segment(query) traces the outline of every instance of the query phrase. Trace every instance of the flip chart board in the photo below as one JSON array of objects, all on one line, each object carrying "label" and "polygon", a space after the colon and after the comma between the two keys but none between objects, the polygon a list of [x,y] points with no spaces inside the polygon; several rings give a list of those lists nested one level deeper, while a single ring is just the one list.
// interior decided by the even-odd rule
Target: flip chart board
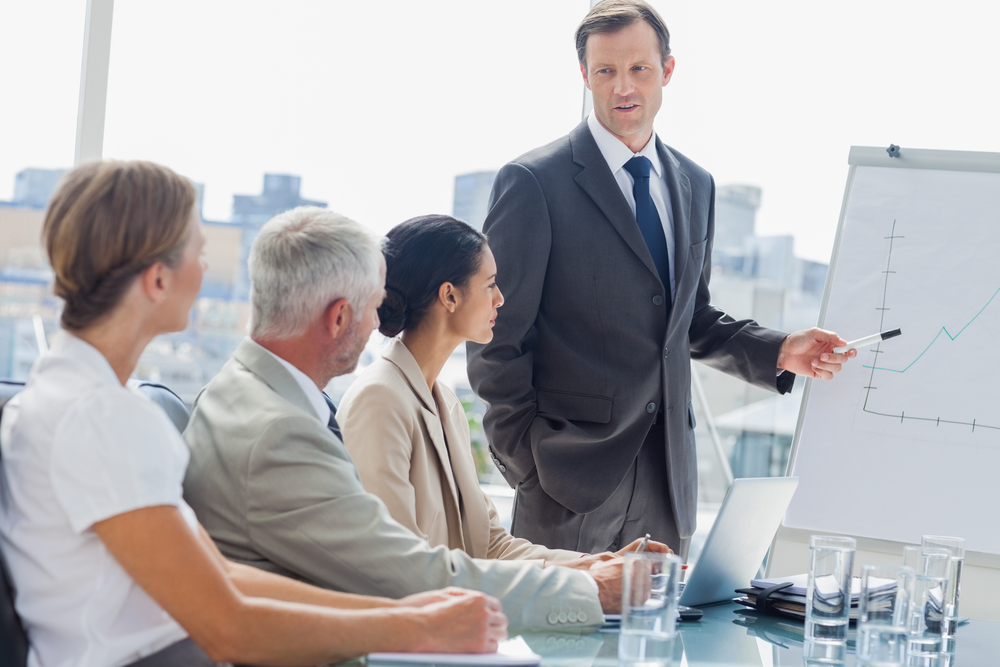
[{"label": "flip chart board", "polygon": [[917,544],[924,533],[963,536],[969,550],[1000,555],[1000,274],[1000,154],[901,149],[899,157],[890,157],[884,148],[851,148],[850,171],[819,326],[836,331],[847,340],[899,328],[903,335],[862,350],[832,381],[810,381],[805,393],[789,467],[801,482],[784,519],[784,526]]}]

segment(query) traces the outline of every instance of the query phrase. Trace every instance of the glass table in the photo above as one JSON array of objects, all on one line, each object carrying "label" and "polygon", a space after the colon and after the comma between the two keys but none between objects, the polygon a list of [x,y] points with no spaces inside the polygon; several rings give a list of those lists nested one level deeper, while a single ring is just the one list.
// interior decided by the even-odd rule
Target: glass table
[{"label": "glass table", "polygon": [[[699,621],[678,623],[679,632],[674,644],[673,667],[702,667],[727,665],[763,667],[821,665],[851,667],[855,665],[853,650],[853,629],[847,645],[847,656],[844,662],[821,662],[805,659],[803,655],[803,623],[795,620],[761,615],[734,603],[704,607],[704,617]],[[578,633],[525,631],[519,632],[532,649],[543,657],[542,667],[617,667],[618,627],[608,626],[600,630]],[[1000,622],[974,620],[959,627],[955,639],[953,667],[976,667],[1000,664]]]}]

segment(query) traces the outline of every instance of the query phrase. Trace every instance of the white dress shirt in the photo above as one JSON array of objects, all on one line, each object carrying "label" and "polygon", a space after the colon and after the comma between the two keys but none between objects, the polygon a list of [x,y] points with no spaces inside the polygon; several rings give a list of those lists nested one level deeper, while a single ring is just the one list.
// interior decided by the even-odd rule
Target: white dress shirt
[{"label": "white dress shirt", "polygon": [[188,634],[129,576],[92,529],[94,523],[140,508],[169,505],[177,507],[192,532],[198,534],[198,520],[182,498],[182,486],[190,451],[165,412],[139,392],[122,386],[104,355],[83,340],[64,331],[56,335],[50,350],[36,362],[25,389],[4,407],[0,431],[0,541],[17,593],[15,603],[30,638],[29,665],[87,666],[128,664],[185,638]]},{"label": "white dress shirt", "polygon": [[250,342],[274,358],[290,373],[302,390],[318,416],[324,424],[328,424],[331,414],[330,409],[322,393],[313,380],[296,367],[284,359],[250,339]]},{"label": "white dress shirt", "polygon": [[634,153],[619,139],[602,126],[592,111],[587,120],[589,129],[629,205],[635,217],[636,206],[633,192],[634,178],[623,166],[633,157],[644,156],[651,161],[650,194],[664,230],[669,260],[671,297],[675,296],[675,242],[670,194],[665,179],[665,172],[657,150],[654,131],[647,143],[638,153]]}]

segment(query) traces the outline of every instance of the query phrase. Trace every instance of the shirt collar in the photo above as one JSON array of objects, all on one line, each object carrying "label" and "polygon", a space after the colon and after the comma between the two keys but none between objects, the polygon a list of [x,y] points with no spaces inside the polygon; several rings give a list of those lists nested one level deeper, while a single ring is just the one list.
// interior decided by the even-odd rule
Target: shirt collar
[{"label": "shirt collar", "polygon": [[633,153],[623,142],[601,125],[593,111],[589,115],[587,121],[592,135],[613,174],[623,167],[632,157],[643,156],[649,159],[656,176],[662,178],[663,174],[661,161],[656,146],[656,135],[654,131],[647,143],[638,153]]},{"label": "shirt collar", "polygon": [[296,367],[281,357],[275,354],[252,339],[248,338],[249,342],[275,359],[286,369],[303,391],[318,416],[324,424],[328,423],[330,418],[330,409],[322,393],[313,380]]},{"label": "shirt collar", "polygon": [[84,365],[94,372],[102,379],[117,386],[122,387],[117,375],[104,355],[96,348],[84,340],[65,330],[60,330],[54,337],[48,354],[53,357],[67,359]]},{"label": "shirt collar", "polygon": [[404,343],[398,337],[390,340],[388,344],[382,351],[382,357],[396,366],[424,404],[424,406],[436,415],[439,411],[434,395],[438,381],[435,381],[435,391],[431,390],[418,363]]}]

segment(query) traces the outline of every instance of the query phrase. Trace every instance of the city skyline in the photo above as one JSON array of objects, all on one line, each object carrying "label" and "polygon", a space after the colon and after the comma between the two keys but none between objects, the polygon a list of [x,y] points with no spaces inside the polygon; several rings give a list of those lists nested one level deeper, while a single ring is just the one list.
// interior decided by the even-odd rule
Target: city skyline
[{"label": "city skyline", "polygon": [[[258,194],[234,194],[230,222],[207,220],[203,228],[208,267],[186,331],[158,337],[142,355],[135,376],[165,383],[189,404],[206,381],[214,376],[245,334],[249,314],[246,252],[263,223],[270,217],[298,204],[326,205],[321,201],[303,199],[300,194],[301,180],[297,175],[264,173]],[[817,320],[828,266],[795,255],[792,236],[758,236],[755,222],[763,191],[754,185],[723,185],[717,188],[716,251],[713,257],[712,301],[733,315],[753,318],[772,328],[795,330],[812,326]],[[0,377],[25,378],[39,351],[39,336],[56,331],[59,302],[50,292],[51,271],[46,267],[39,238],[44,209],[58,172],[28,168],[19,173],[15,190],[25,205],[0,202]],[[696,370],[709,404],[696,409],[719,416],[720,431],[732,453],[732,469],[740,476],[778,475],[787,457],[794,425],[794,411],[774,411],[780,403],[763,391],[700,364]],[[494,171],[459,174],[454,180],[453,212],[477,227],[482,224]],[[476,421],[485,407],[473,395],[466,376],[463,346],[446,363],[441,379],[460,393]],[[716,464],[706,459],[703,473],[715,479],[702,487],[701,499],[718,501],[727,488]],[[336,378],[325,390],[337,401],[358,373]],[[375,333],[363,353],[360,370],[377,357],[383,339]],[[742,412],[751,403],[764,415],[751,430],[742,429]],[[479,447],[485,448],[479,431]],[[710,436],[700,432],[704,443]]]},{"label": "city skyline", "polygon": [[[118,0],[115,6],[104,155],[157,160],[206,185],[205,217],[219,220],[228,213],[233,194],[255,191],[261,172],[295,173],[302,176],[302,194],[383,232],[406,217],[431,212],[449,212],[455,174],[494,169],[527,150],[568,132],[580,119],[582,88],[571,37],[588,1],[477,3],[442,1],[431,14],[410,3],[387,1],[377,21],[363,7],[334,4],[246,2],[234,13],[231,3],[178,1],[167,5]],[[992,47],[991,27],[1000,22],[1000,5],[971,0],[950,3],[945,15],[931,2],[845,2],[832,6],[780,1],[669,4],[653,0],[671,28],[677,68],[655,126],[662,139],[712,171],[718,183],[753,183],[766,190],[757,221],[761,234],[793,234],[799,255],[828,262],[843,195],[849,146],[864,145],[999,151],[1000,138],[994,124],[1000,105],[988,82],[1000,59]],[[0,40],[0,60],[12,63],[7,88],[29,103],[4,105],[0,112],[0,199],[10,199],[13,173],[25,166],[63,167],[72,161],[85,2],[54,0],[50,3],[9,3],[0,10],[0,24],[19,27]]]}]

